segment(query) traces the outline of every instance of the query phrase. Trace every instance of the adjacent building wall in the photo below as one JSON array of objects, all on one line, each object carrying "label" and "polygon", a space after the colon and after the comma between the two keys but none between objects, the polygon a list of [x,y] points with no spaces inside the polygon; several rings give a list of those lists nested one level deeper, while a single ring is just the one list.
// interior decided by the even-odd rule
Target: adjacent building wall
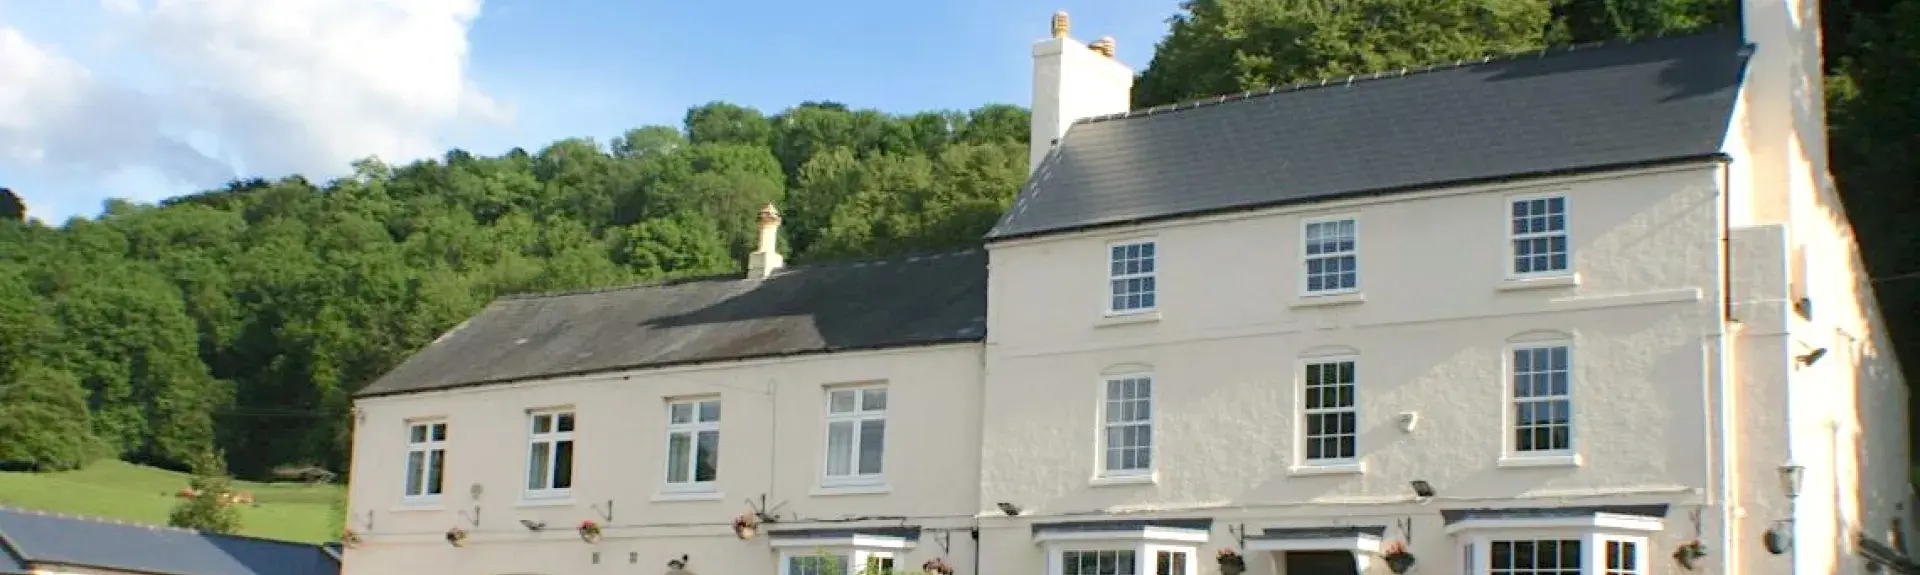
[{"label": "adjacent building wall", "polygon": [[[947,533],[949,564],[971,567],[970,525],[978,493],[980,347],[978,343],[704,365],[366,399],[359,402],[354,449],[350,524],[366,541],[345,554],[347,575],[438,573],[623,573],[664,568],[666,561],[688,554],[692,571],[704,573],[777,573],[777,556],[764,536],[742,541],[732,534],[730,520],[764,502],[789,522],[760,529],[821,527],[804,521],[886,515],[895,519],[830,524],[836,527],[913,524],[956,532],[929,532],[898,564],[913,567],[944,552],[934,540]],[[889,390],[883,486],[837,490],[822,488],[825,386],[883,382]],[[662,494],[667,399],[718,396],[722,401],[718,493],[706,497]],[[576,464],[571,500],[524,502],[529,409],[561,406],[577,408]],[[407,421],[441,417],[450,423],[446,489],[439,506],[410,506],[402,503]],[[574,530],[585,519],[606,525],[601,543],[585,544]],[[457,525],[472,533],[464,549],[448,545],[443,534]],[[521,521],[543,521],[549,528],[536,534]]]}]

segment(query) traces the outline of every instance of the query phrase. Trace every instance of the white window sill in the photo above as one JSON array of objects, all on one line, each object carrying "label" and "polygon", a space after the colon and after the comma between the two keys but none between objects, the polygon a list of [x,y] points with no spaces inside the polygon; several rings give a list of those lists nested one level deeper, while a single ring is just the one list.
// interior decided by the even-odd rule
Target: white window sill
[{"label": "white window sill", "polygon": [[1318,294],[1314,293],[1303,294],[1290,305],[1294,308],[1302,308],[1357,304],[1365,302],[1365,293],[1356,291],[1348,292]]},{"label": "white window sill", "polygon": [[706,501],[710,501],[723,499],[724,495],[718,491],[675,491],[670,490],[657,493],[651,497],[651,501],[656,502]]},{"label": "white window sill", "polygon": [[1109,312],[1095,322],[1096,327],[1137,324],[1157,322],[1161,320],[1161,312],[1155,308],[1150,310],[1137,310],[1118,312]]},{"label": "white window sill", "polygon": [[538,507],[562,507],[575,505],[571,493],[550,495],[540,494],[526,494],[514,506],[523,508]]},{"label": "white window sill", "polygon": [[1336,463],[1310,463],[1291,466],[1288,474],[1295,476],[1350,475],[1357,474],[1365,474],[1365,462],[1338,462]]},{"label": "white window sill", "polygon": [[1510,277],[1506,279],[1496,288],[1500,291],[1512,291],[1566,287],[1574,287],[1580,284],[1581,279],[1579,273],[1567,273],[1555,275],[1525,276]]},{"label": "white window sill", "polygon": [[1537,455],[1523,455],[1509,454],[1501,457],[1497,462],[1497,467],[1506,468],[1566,467],[1580,467],[1583,462],[1581,455],[1575,454]]},{"label": "white window sill", "polygon": [[1146,473],[1111,475],[1098,475],[1090,478],[1089,485],[1096,487],[1157,484],[1158,476],[1157,472]]},{"label": "white window sill", "polygon": [[810,496],[835,496],[858,495],[871,495],[886,494],[891,492],[891,487],[883,483],[865,484],[825,485],[816,487],[809,492]]}]

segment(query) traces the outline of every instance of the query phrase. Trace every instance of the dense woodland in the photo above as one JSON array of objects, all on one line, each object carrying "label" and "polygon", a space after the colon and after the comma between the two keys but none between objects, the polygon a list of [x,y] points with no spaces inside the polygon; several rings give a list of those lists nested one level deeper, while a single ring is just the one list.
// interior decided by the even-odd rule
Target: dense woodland
[{"label": "dense woodland", "polygon": [[[176,467],[216,449],[236,474],[257,478],[285,465],[314,465],[345,472],[351,394],[500,294],[605,286],[738,271],[750,246],[755,208],[772,201],[784,211],[783,244],[795,263],[938,249],[974,243],[1009,202],[1026,174],[1027,111],[991,104],[968,112],[884,113],[810,101],[773,114],[719,102],[688,109],[681,126],[640,126],[605,144],[576,138],[488,158],[458,150],[401,166],[369,158],[352,165],[352,175],[321,183],[297,175],[243,181],[150,206],[111,201],[100,216],[52,225],[25,219],[18,197],[0,192],[0,460],[27,461],[46,469],[70,468],[100,456]],[[1282,83],[1617,37],[1679,32],[1736,23],[1735,0],[1192,0],[1180,6],[1135,90],[1138,107]],[[1898,281],[1920,267],[1920,228],[1898,225],[1920,210],[1920,117],[1920,0],[1829,0],[1824,8],[1834,158],[1848,208],[1865,243],[1883,302],[1903,339],[1920,344],[1920,324],[1912,324],[1920,281]]]}]

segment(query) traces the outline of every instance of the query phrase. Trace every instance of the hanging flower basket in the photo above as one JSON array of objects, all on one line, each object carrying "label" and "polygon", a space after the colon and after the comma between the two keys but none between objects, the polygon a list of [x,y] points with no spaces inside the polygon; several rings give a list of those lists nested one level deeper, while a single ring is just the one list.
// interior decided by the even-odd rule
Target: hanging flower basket
[{"label": "hanging flower basket", "polygon": [[581,523],[578,528],[579,534],[583,541],[591,544],[599,541],[602,535],[602,528],[595,522],[591,520],[586,520]]},{"label": "hanging flower basket", "polygon": [[343,547],[351,548],[359,546],[363,540],[357,533],[350,529],[344,529],[340,537],[340,542]]},{"label": "hanging flower basket", "polygon": [[744,513],[733,520],[733,529],[739,539],[751,539],[757,533],[758,517],[752,513]]},{"label": "hanging flower basket", "polygon": [[1404,543],[1395,541],[1389,545],[1382,557],[1391,572],[1398,574],[1406,573],[1416,562],[1415,556],[1408,551]]},{"label": "hanging flower basket", "polygon": [[1673,555],[1677,563],[1687,570],[1694,570],[1699,561],[1708,556],[1708,551],[1705,545],[1698,540],[1694,540],[1680,546]]},{"label": "hanging flower basket", "polygon": [[1246,565],[1243,557],[1232,549],[1222,548],[1216,553],[1216,559],[1220,567],[1220,572],[1224,575],[1239,575],[1246,571]]},{"label": "hanging flower basket", "polygon": [[927,573],[939,575],[953,575],[954,569],[941,558],[937,557],[924,563],[921,569]]},{"label": "hanging flower basket", "polygon": [[450,528],[446,533],[446,539],[450,545],[457,547],[463,547],[468,537],[468,532],[458,527]]}]

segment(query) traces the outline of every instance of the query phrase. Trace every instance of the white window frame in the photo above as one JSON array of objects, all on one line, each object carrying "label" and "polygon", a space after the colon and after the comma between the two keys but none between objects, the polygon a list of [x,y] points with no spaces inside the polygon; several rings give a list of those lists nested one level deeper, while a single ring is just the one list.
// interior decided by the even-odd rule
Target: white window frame
[{"label": "white window frame", "polygon": [[[1506,246],[1502,251],[1506,256],[1502,267],[1509,278],[1516,279],[1565,276],[1574,274],[1574,255],[1571,219],[1572,208],[1570,195],[1563,190],[1507,196],[1503,204],[1503,227]],[[1561,214],[1562,225],[1559,231],[1516,233],[1514,227],[1516,217],[1513,212],[1517,203],[1551,199],[1560,199],[1562,209]],[[1516,260],[1520,257],[1517,242],[1521,240],[1539,239],[1560,237],[1565,246],[1565,265],[1561,269],[1518,271]]]},{"label": "white window frame", "polygon": [[[406,421],[406,453],[403,463],[406,477],[403,483],[402,504],[410,506],[430,506],[439,504],[446,482],[447,445],[450,438],[450,426],[446,418],[431,418]],[[433,460],[437,454],[440,462],[440,485],[432,485]],[[421,466],[417,470],[412,468],[411,459],[415,453],[421,454]],[[412,493],[412,483],[418,475],[421,493]],[[413,431],[420,430],[424,439],[420,441],[413,440]],[[441,432],[437,438],[433,432],[436,428]]]},{"label": "white window frame", "polygon": [[1577,540],[1581,542],[1581,574],[1586,575],[1608,575],[1605,551],[1607,542],[1631,543],[1636,546],[1634,571],[1612,571],[1610,574],[1649,575],[1652,557],[1657,551],[1650,546],[1650,535],[1664,530],[1664,522],[1661,518],[1603,513],[1584,516],[1552,518],[1503,518],[1469,519],[1450,525],[1446,529],[1463,547],[1464,572],[1470,575],[1494,575],[1492,561],[1492,543],[1504,541]]},{"label": "white window frame", "polygon": [[[701,433],[713,433],[716,445],[715,458],[719,457],[718,445],[723,436],[720,429],[724,410],[720,396],[709,395],[675,398],[666,401],[666,427],[662,476],[662,491],[678,493],[704,493],[716,491],[720,465],[718,460],[714,462],[714,479],[707,481],[697,481],[699,437]],[[688,457],[686,461],[686,481],[672,482],[673,464],[673,441],[676,436],[686,436],[688,441]],[[689,409],[690,421],[679,423],[674,422],[673,410],[678,406],[685,406]],[[702,420],[702,405],[713,404],[715,408],[715,417],[710,421]]]},{"label": "white window frame", "polygon": [[[522,478],[523,498],[528,500],[543,499],[564,499],[570,497],[572,485],[577,482],[580,457],[579,445],[575,438],[578,431],[579,419],[577,410],[572,407],[560,407],[528,410],[525,426],[528,433]],[[534,447],[541,443],[548,443],[546,487],[538,488],[531,486]],[[558,474],[559,445],[562,441],[571,444],[572,455],[569,461],[568,487],[553,487]],[[535,424],[540,416],[549,416],[551,420],[548,432],[535,432]],[[573,430],[559,431],[560,420],[563,415],[573,418]]]},{"label": "white window frame", "polygon": [[[1158,310],[1158,257],[1160,252],[1156,238],[1146,237],[1109,242],[1103,252],[1103,258],[1106,282],[1103,291],[1105,295],[1102,306],[1107,316],[1120,316],[1152,313]],[[1116,308],[1113,301],[1122,294],[1116,292],[1114,282],[1132,279],[1145,279],[1153,284],[1152,288],[1136,293],[1144,294],[1152,299],[1153,303],[1132,308]],[[1115,257],[1114,250],[1141,245],[1153,252],[1140,258],[1149,263],[1150,270],[1136,273],[1115,273],[1113,266],[1120,260]]]},{"label": "white window frame", "polygon": [[1205,530],[1150,526],[1135,529],[1111,531],[1061,532],[1041,532],[1035,536],[1036,542],[1042,544],[1046,554],[1046,575],[1065,575],[1065,553],[1073,552],[1127,551],[1134,554],[1135,575],[1157,575],[1157,554],[1161,552],[1185,553],[1185,575],[1199,575],[1199,562],[1200,546],[1207,542],[1210,534]]},{"label": "white window frame", "polygon": [[[1578,348],[1572,338],[1556,336],[1537,336],[1533,338],[1511,341],[1504,351],[1502,425],[1503,460],[1536,460],[1578,464],[1579,430],[1579,367]],[[1515,356],[1522,350],[1565,348],[1567,357],[1567,389],[1565,394],[1522,398],[1516,394],[1519,373]],[[1520,425],[1517,411],[1522,402],[1546,402],[1565,401],[1568,409],[1567,426],[1567,444],[1564,449],[1544,449],[1520,450],[1518,436]]]},{"label": "white window frame", "polygon": [[[1311,297],[1359,293],[1362,288],[1360,257],[1361,228],[1360,219],[1357,214],[1336,214],[1302,219],[1300,229],[1298,289],[1302,297]],[[1337,259],[1351,257],[1354,262],[1354,283],[1353,287],[1311,289],[1309,267],[1313,261]],[[1348,251],[1317,254],[1308,254],[1311,239],[1310,230],[1315,226],[1332,224],[1337,227],[1340,222],[1351,222],[1353,228],[1352,249]]]},{"label": "white window frame", "polygon": [[[1155,374],[1149,370],[1123,370],[1108,373],[1100,377],[1097,390],[1099,402],[1096,439],[1096,479],[1115,478],[1152,478],[1158,465],[1158,450],[1157,423],[1159,412],[1157,403],[1158,387]],[[1146,448],[1148,465],[1138,468],[1114,469],[1109,467],[1109,436],[1117,428],[1132,427],[1145,424],[1148,436]],[[1118,382],[1144,378],[1148,387],[1145,399],[1148,413],[1144,421],[1134,420],[1119,422],[1109,421],[1109,413],[1116,401],[1109,392],[1110,386]]]},{"label": "white window frame", "polygon": [[789,539],[771,539],[770,546],[779,550],[778,575],[796,575],[791,568],[793,558],[826,555],[844,558],[845,563],[835,575],[858,574],[871,559],[892,559],[894,572],[913,571],[902,563],[907,552],[915,548],[915,543],[899,537],[876,535],[855,534],[847,537]]},{"label": "white window frame", "polygon": [[[1299,407],[1296,413],[1298,425],[1294,437],[1298,438],[1299,447],[1295,465],[1302,467],[1351,467],[1357,465],[1360,459],[1360,404],[1358,395],[1359,371],[1359,356],[1355,354],[1341,354],[1300,358],[1296,364],[1297,384],[1294,403]],[[1310,383],[1307,372],[1311,366],[1318,365],[1336,366],[1343,363],[1353,364],[1354,379],[1352,383],[1354,403],[1344,408],[1322,409],[1313,409],[1309,407],[1306,396]],[[1353,434],[1354,450],[1352,456],[1331,458],[1311,458],[1308,447],[1311,442],[1309,436],[1310,426],[1308,420],[1312,414],[1333,414],[1342,412],[1352,413],[1355,423]]]},{"label": "white window frame", "polygon": [[[883,383],[827,386],[823,398],[824,423],[823,428],[821,483],[822,487],[875,486],[884,483],[886,464],[886,438],[891,426],[887,421],[887,413],[894,401],[889,386]],[[861,473],[860,462],[862,429],[867,421],[880,421],[883,425],[880,471],[872,473]],[[830,461],[833,455],[831,439],[833,423],[846,422],[852,425],[852,435],[849,447],[849,474],[834,476]],[[833,394],[842,391],[851,391],[855,400],[853,412],[835,413],[833,409]],[[879,390],[886,394],[885,404],[878,410],[866,410],[865,393],[869,390]]]}]

